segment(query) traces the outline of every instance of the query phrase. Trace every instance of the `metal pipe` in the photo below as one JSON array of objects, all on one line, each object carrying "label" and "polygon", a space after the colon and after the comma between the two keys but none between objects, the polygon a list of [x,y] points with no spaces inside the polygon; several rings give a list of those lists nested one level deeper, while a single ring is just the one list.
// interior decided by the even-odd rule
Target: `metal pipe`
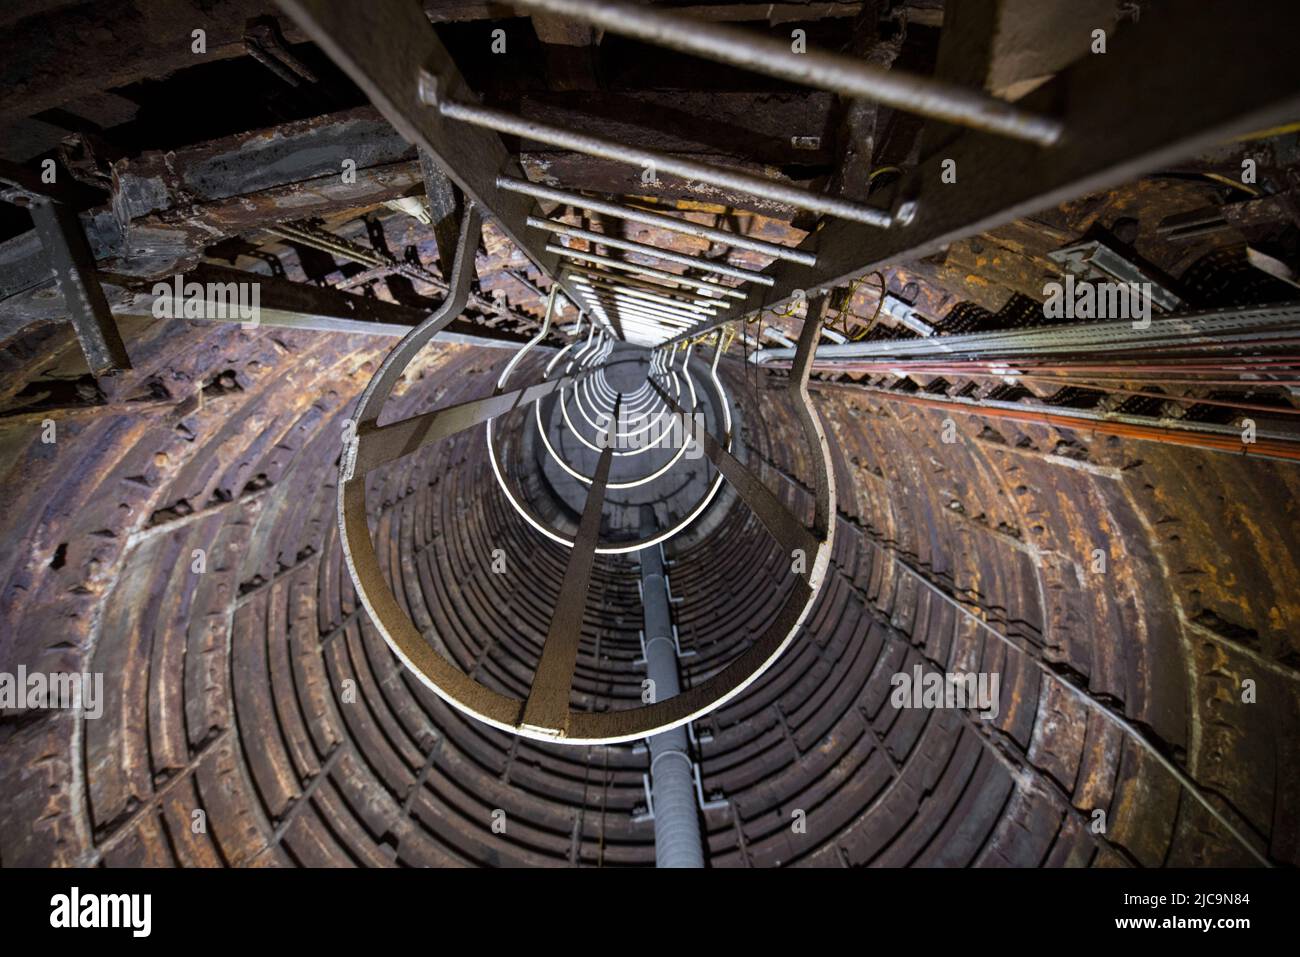
[{"label": "metal pipe", "polygon": [[662,318],[651,315],[633,312],[626,312],[620,316],[631,324],[644,326],[648,325],[652,326],[657,330],[672,334],[676,333],[682,326],[672,324]]},{"label": "metal pipe", "polygon": [[[656,867],[699,868],[704,867],[703,848],[694,788],[693,769],[685,726],[648,737],[653,800]],[[639,551],[647,677],[652,683],[654,701],[660,701],[680,693],[677,654],[662,558],[658,546]],[[642,506],[641,532],[647,537],[657,528],[651,507]]]},{"label": "metal pipe", "polygon": [[[1294,407],[1272,406],[1259,403],[1236,401],[1228,399],[1165,394],[1092,383],[1080,380],[1041,375],[1016,375],[1014,379],[1053,384],[1066,388],[1074,388],[1082,390],[1153,399],[1189,406],[1204,405],[1282,415],[1300,415],[1300,409]],[[976,373],[975,378],[999,378],[995,373]],[[1255,386],[1259,384],[1243,382],[1237,384]]]},{"label": "metal pipe", "polygon": [[[1031,379],[1075,385],[1085,381],[1090,384],[1088,388],[1116,391],[1109,385],[1137,382],[1153,386],[1236,386],[1256,391],[1264,387],[1282,387],[1300,385],[1300,378],[1282,378],[1270,373],[1268,378],[1170,378],[1163,375],[1145,375],[1138,372],[1128,375],[1108,375],[1062,368],[1060,372],[1041,372],[1038,367],[1004,363],[992,365],[980,364],[958,364],[947,366],[928,365],[920,367],[902,363],[819,362],[814,365],[815,371],[832,374],[857,373],[898,377],[928,377],[969,378],[988,377],[1006,380]],[[782,360],[764,364],[765,368],[783,369],[791,367],[791,362]],[[1062,378],[1077,373],[1080,379]]]},{"label": "metal pipe", "polygon": [[[856,361],[817,363],[818,368],[834,371],[891,373],[898,370],[908,374],[915,372],[923,374],[967,374],[963,370],[970,369],[995,372],[1001,375],[1035,374],[1082,374],[1093,380],[1128,382],[1139,380],[1153,384],[1175,384],[1184,385],[1201,384],[1216,385],[1225,384],[1262,385],[1300,382],[1294,377],[1298,370],[1288,366],[1266,366],[1253,370],[1237,370],[1227,367],[1216,370],[1203,370],[1193,366],[1185,369],[1175,365],[1147,366],[1117,364],[1109,366],[1075,365],[1066,363],[1045,365],[1004,360],[989,362],[959,362],[948,365],[931,363],[915,364],[909,361]],[[1204,378],[1208,376],[1229,376],[1235,374],[1238,378]],[[1181,374],[1171,378],[1170,373]]]},{"label": "metal pipe", "polygon": [[559,287],[557,283],[551,287],[547,297],[543,321],[536,335],[523,345],[511,358],[503,370],[497,381],[497,390],[499,391],[504,388],[504,384],[515,367],[525,354],[546,336],[550,328],[552,315],[555,305],[555,298]]},{"label": "metal pipe", "polygon": [[545,250],[579,261],[592,262],[611,268],[654,277],[703,290],[709,290],[722,295],[741,300],[747,298],[745,294],[719,284],[634,264],[591,253],[574,250],[558,244],[548,243]]},{"label": "metal pipe", "polygon": [[1134,421],[1136,417],[1111,413],[1104,414],[1062,407],[1028,406],[1019,404],[932,397],[855,384],[840,387],[876,395],[883,400],[891,400],[990,418],[998,418],[1061,429],[1209,450],[1244,456],[1300,461],[1300,440],[1291,437],[1258,434],[1254,443],[1244,443],[1237,429],[1201,425],[1196,427],[1177,424],[1155,426]]},{"label": "metal pipe", "polygon": [[608,308],[636,309],[640,311],[666,315],[690,325],[700,320],[702,316],[681,310],[669,305],[640,301],[620,296],[603,289],[588,288],[581,293],[587,301],[599,301]]},{"label": "metal pipe", "polygon": [[326,236],[295,226],[291,222],[264,227],[265,232],[278,238],[342,257],[369,267],[395,266],[396,262],[381,254],[333,236]]},{"label": "metal pipe", "polygon": [[[691,288],[681,288],[678,274],[665,273],[666,278],[639,275],[634,276],[608,271],[586,263],[566,264],[566,269],[591,277],[637,288],[700,305],[715,307],[726,310],[737,305],[722,294],[729,290],[737,292],[726,286],[713,285],[703,288],[693,283],[688,284]],[[680,285],[666,285],[671,281]]]},{"label": "metal pipe", "polygon": [[814,254],[661,214],[641,210],[620,204],[587,197],[580,194],[553,188],[506,176],[499,176],[496,181],[498,188],[552,202],[561,203],[600,214],[657,227],[748,250],[808,266],[816,266],[816,258]]},{"label": "metal pipe", "polygon": [[500,110],[443,99],[425,87],[420,94],[446,118],[568,150],[677,176],[794,207],[880,227],[889,227],[893,219],[888,212],[869,206],[821,194],[761,177],[690,160],[654,150],[628,146],[606,139],[523,118]]},{"label": "metal pipe", "polygon": [[643,329],[636,326],[629,326],[629,334],[637,335],[648,342],[652,346],[657,346],[666,341],[666,335],[662,332],[657,332],[653,329]]},{"label": "metal pipe", "polygon": [[652,335],[658,337],[671,337],[680,327],[667,326],[651,318],[631,316],[625,316],[622,321],[626,322],[628,331]]},{"label": "metal pipe", "polygon": [[700,315],[661,304],[636,300],[603,290],[590,289],[583,292],[583,296],[589,300],[594,299],[607,306],[612,305],[616,308],[630,308],[642,311],[665,315],[684,322],[689,325],[699,321]]},{"label": "metal pipe", "polygon": [[1300,370],[1295,360],[1276,361],[1272,356],[1229,356],[1213,362],[1190,362],[1180,359],[1159,362],[1152,360],[1142,363],[1115,361],[1103,363],[1074,362],[1067,360],[1041,361],[1023,358],[983,359],[955,358],[952,362],[912,359],[860,359],[822,363],[846,371],[935,370],[945,371],[969,368],[1003,370],[1024,370],[1072,373],[1105,373],[1104,377],[1130,380],[1136,377],[1151,377],[1163,382],[1168,373],[1202,376],[1233,373],[1258,375],[1263,374],[1292,373]]},{"label": "metal pipe", "polygon": [[[1004,371],[952,367],[926,370],[906,370],[911,375],[1003,381],[1008,383],[1035,382],[1084,391],[1150,399],[1187,406],[1203,405],[1282,415],[1300,415],[1300,408],[1239,401],[1227,399],[1156,392],[1127,388],[1110,384],[1115,381],[1133,381],[1129,379],[1105,379],[1098,381],[1098,377],[1068,378],[1057,375],[1038,375],[1010,369]],[[1287,385],[1276,381],[1240,380],[1226,380],[1215,384],[1242,386],[1257,392],[1261,385]],[[850,370],[894,375],[905,370],[884,368],[867,370],[855,369]],[[833,372],[847,371],[837,367],[823,367],[815,364],[814,370]],[[777,363],[776,368],[787,367],[790,363]],[[1159,380],[1154,384],[1167,385],[1167,381]]]},{"label": "metal pipe", "polygon": [[615,310],[621,323],[626,320],[634,321],[638,320],[650,322],[667,332],[674,334],[683,328],[687,328],[689,324],[674,321],[670,318],[660,315],[633,310]]},{"label": "metal pipe", "polygon": [[657,329],[671,335],[675,334],[685,326],[672,323],[663,317],[635,312],[625,312],[619,314],[618,318],[621,325],[626,325],[630,328],[639,322],[652,324]]},{"label": "metal pipe", "polygon": [[[888,357],[1003,358],[1013,362],[1015,355],[1036,358],[1052,355],[1140,350],[1141,355],[1151,355],[1153,351],[1246,347],[1300,340],[1300,301],[1205,310],[1149,320],[1144,326],[1125,320],[1084,322],[1019,330],[1002,330],[926,338],[879,341],[864,341],[818,347],[817,360],[855,359],[878,360]],[[755,362],[794,358],[790,349],[765,350],[755,354]]]},{"label": "metal pipe", "polygon": [[594,286],[582,287],[575,283],[575,287],[583,289],[585,293],[602,296],[630,304],[665,309],[679,315],[689,315],[696,321],[715,314],[713,310],[685,308],[670,301],[666,302],[641,296],[637,296],[625,291],[604,286]]},{"label": "metal pipe", "polygon": [[550,220],[529,216],[525,223],[530,227],[668,261],[700,270],[766,286],[773,286],[774,279],[764,274],[678,253],[635,241],[628,240]]},{"label": "metal pipe", "polygon": [[643,6],[607,0],[517,0],[514,7],[539,10],[589,23],[612,32],[661,46],[850,97],[870,99],[898,109],[960,125],[1048,145],[1058,142],[1064,125],[1056,119],[1035,115],[986,94],[934,79],[880,67],[858,59],[816,51],[795,52],[790,43],[732,27],[708,23]]},{"label": "metal pipe", "polygon": [[629,331],[636,334],[652,338],[657,345],[670,336],[673,330],[659,327],[649,321],[629,319]]},{"label": "metal pipe", "polygon": [[590,280],[574,275],[569,278],[574,286],[587,290],[602,290],[623,297],[645,302],[671,306],[679,310],[699,315],[715,315],[718,310],[693,302],[646,292],[638,288],[601,280]]},{"label": "metal pipe", "polygon": [[565,265],[565,275],[575,275],[616,285],[621,287],[637,289],[660,296],[695,305],[725,309],[731,309],[734,304],[698,291],[690,292],[649,280],[591,268],[582,264]]},{"label": "metal pipe", "polygon": [[604,298],[590,300],[600,303],[603,307],[617,311],[633,312],[665,317],[683,325],[683,327],[688,327],[699,319],[700,317],[672,311],[651,305],[628,300]]}]

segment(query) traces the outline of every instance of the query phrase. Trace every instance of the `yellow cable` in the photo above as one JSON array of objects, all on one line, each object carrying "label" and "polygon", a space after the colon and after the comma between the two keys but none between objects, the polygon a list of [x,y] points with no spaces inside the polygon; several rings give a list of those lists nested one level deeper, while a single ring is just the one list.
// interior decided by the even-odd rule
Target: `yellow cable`
[{"label": "yellow cable", "polygon": [[1300,122],[1295,122],[1249,133],[1234,138],[1233,142],[1241,142],[1271,137],[1285,134],[1300,131]]},{"label": "yellow cable", "polygon": [[[824,326],[840,333],[853,341],[860,341],[874,328],[879,316],[887,290],[886,280],[880,271],[873,271],[863,275],[852,282],[844,300],[845,305],[833,318],[829,317],[822,322]],[[847,316],[859,321],[863,319],[851,311],[851,305],[859,287],[864,280],[874,275],[880,283],[880,292],[876,307],[865,328],[855,333],[850,328]],[[837,328],[836,322],[841,323]]]},{"label": "yellow cable", "polygon": [[1257,197],[1261,195],[1261,191],[1253,186],[1246,184],[1227,176],[1211,172],[1203,172],[1200,174],[1209,179],[1241,190],[1253,196]]},{"label": "yellow cable", "polygon": [[[879,317],[887,291],[887,282],[881,271],[874,271],[869,274],[878,277],[880,284],[880,290],[875,308],[866,328],[852,338],[853,341],[858,341],[865,337],[874,327]],[[851,305],[850,299],[845,305]],[[864,276],[859,280],[867,278]]]}]

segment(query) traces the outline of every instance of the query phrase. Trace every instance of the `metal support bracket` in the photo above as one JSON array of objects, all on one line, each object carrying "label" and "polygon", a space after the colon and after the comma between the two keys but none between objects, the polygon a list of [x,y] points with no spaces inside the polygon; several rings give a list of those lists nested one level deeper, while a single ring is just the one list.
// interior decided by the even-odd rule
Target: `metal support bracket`
[{"label": "metal support bracket", "polygon": [[54,198],[41,193],[7,175],[1,175],[0,181],[13,184],[3,191],[3,198],[27,207],[58,289],[63,295],[70,319],[91,372],[95,375],[112,374],[132,367],[95,269],[95,260],[75,210]]}]

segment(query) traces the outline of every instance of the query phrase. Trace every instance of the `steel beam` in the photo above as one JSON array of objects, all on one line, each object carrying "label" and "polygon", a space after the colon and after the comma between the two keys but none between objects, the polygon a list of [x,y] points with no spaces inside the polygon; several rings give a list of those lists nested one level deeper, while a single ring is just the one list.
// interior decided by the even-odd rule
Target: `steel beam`
[{"label": "steel beam", "polygon": [[78,339],[92,373],[98,375],[130,369],[131,365],[110,308],[95,271],[94,259],[75,210],[55,201],[35,201],[29,207],[35,226]]},{"label": "steel beam", "polygon": [[[431,311],[333,289],[211,264],[204,264],[178,277],[182,288],[197,286],[201,291],[202,315],[191,317],[196,321],[242,322],[237,315],[216,316],[218,302],[211,298],[212,286],[234,283],[245,286],[257,285],[259,303],[258,324],[262,326],[397,337],[404,336],[426,319]],[[493,329],[457,317],[446,325],[437,340],[500,348],[516,348],[526,341],[526,337]],[[129,305],[114,306],[114,312],[125,315],[153,314],[156,299],[170,299],[171,315],[187,319],[173,293],[164,297],[142,292],[137,294]],[[429,300],[431,307],[440,307],[437,300]],[[165,284],[172,290],[177,279]]]},{"label": "steel beam", "polygon": [[518,408],[525,407],[557,390],[580,381],[584,376],[564,376],[527,387],[435,410],[379,426],[371,422],[360,423],[357,429],[358,444],[354,465],[362,473],[412,453],[419,449]]},{"label": "steel beam", "polygon": [[[519,726],[543,734],[562,738],[568,731],[570,711],[569,702],[581,637],[583,619],[601,526],[602,508],[613,455],[613,441],[602,450],[588,493],[565,573],[561,591],[523,711]],[[618,416],[616,403],[612,418],[616,423]]]}]

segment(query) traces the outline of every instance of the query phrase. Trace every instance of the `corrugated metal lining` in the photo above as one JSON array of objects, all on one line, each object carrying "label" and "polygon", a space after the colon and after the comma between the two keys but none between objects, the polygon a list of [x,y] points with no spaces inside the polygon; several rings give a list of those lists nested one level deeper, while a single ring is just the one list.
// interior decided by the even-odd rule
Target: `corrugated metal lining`
[{"label": "corrugated metal lining", "polygon": [[[1276,860],[1295,860],[1283,795],[1295,787],[1282,729],[1295,726],[1295,545],[1272,534],[1288,517],[1287,466],[1102,440],[1087,446],[1043,426],[997,433],[972,427],[946,446],[933,412],[881,405],[841,389],[818,399],[840,452],[841,512],[834,567],[805,635],[757,686],[698,725],[704,794],[722,793],[730,806],[703,814],[711,865],[914,863],[1249,863],[1244,851],[1142,749],[1049,679],[1034,662],[1080,675],[1093,696],[1148,729]],[[105,671],[109,698],[103,718],[89,721],[58,714],[4,723],[0,854],[7,863],[296,864],[653,864],[653,826],[633,821],[647,759],[628,747],[562,748],[518,739],[465,720],[416,683],[358,613],[335,540],[333,474],[341,423],[381,349],[347,336],[154,325],[129,336],[137,377],[169,383],[169,398],[59,417],[59,444],[43,448],[29,419],[6,419],[4,618],[15,625],[2,665]],[[518,692],[544,636],[567,556],[520,524],[491,481],[478,431],[396,464],[370,490],[382,562],[414,619],[467,671]],[[732,505],[714,533],[684,553],[672,576],[688,686],[733,654],[781,598],[768,575],[783,559],[743,505]],[[575,684],[592,708],[640,693],[636,563],[600,560]],[[964,712],[895,709],[886,704],[893,672],[974,661],[1003,673],[1002,713],[991,723]],[[747,424],[742,437],[774,488],[798,502],[802,462],[780,394],[731,378]],[[473,397],[490,361],[453,346],[424,370],[445,401]],[[1028,650],[995,641],[939,593],[950,594]],[[1111,550],[1111,575],[1089,578],[1086,558],[1095,543]],[[1234,684],[1247,675],[1261,682],[1259,706],[1235,704]],[[204,372],[219,365],[232,373],[190,408]],[[527,575],[493,575],[486,564],[494,546]],[[397,401],[413,411],[428,395],[409,389]],[[1107,833],[1091,833],[1094,808],[1108,812]],[[205,550],[206,573],[191,573],[194,549]],[[206,834],[188,826],[198,808],[207,812]],[[1234,488],[1233,505],[1214,499],[1214,488]],[[795,811],[806,812],[806,832],[791,830]],[[492,830],[496,810],[509,822],[503,835]]]}]

